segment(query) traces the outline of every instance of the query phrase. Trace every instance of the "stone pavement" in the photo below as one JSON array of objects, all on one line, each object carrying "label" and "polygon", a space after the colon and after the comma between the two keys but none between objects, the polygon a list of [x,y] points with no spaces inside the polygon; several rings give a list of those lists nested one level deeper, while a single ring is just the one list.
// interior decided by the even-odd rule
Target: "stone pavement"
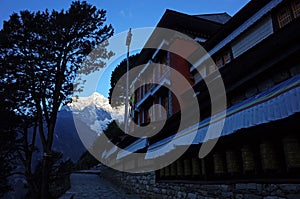
[{"label": "stone pavement", "polygon": [[75,173],[71,174],[70,181],[71,179],[71,188],[59,199],[70,199],[73,195],[73,199],[103,199],[107,198],[114,199],[138,199],[139,197],[126,192],[116,187],[102,177],[98,175],[93,172],[89,172],[85,171],[86,172]]}]

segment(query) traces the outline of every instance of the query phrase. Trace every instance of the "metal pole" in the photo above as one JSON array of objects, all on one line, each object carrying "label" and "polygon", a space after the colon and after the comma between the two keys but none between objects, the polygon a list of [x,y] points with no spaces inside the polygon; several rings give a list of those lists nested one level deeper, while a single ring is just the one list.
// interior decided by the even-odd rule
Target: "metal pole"
[{"label": "metal pole", "polygon": [[131,30],[131,28],[130,28],[128,33],[126,42],[127,50],[127,60],[126,77],[126,93],[125,110],[125,116],[124,121],[125,119],[124,123],[125,127],[125,134],[128,134],[128,109],[129,101],[128,97],[129,93],[128,95],[129,91],[128,93],[129,87],[128,89],[129,85],[129,51],[131,40],[132,35]]}]

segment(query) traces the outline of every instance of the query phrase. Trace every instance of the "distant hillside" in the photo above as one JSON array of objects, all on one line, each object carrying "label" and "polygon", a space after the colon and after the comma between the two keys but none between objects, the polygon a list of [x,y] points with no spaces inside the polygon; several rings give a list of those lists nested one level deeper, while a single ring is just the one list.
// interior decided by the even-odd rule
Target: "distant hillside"
[{"label": "distant hillside", "polygon": [[[119,120],[123,120],[124,109],[113,109],[110,105],[107,98],[102,95],[98,93],[92,93],[94,94],[88,97],[83,97],[78,99],[71,104],[63,107],[60,111],[58,115],[54,138],[53,149],[54,151],[63,152],[63,158],[66,159],[70,158],[73,162],[77,162],[81,156],[86,150],[78,134],[78,130],[82,131],[83,128],[85,132],[81,132],[81,136],[84,133],[89,140],[84,141],[92,144],[97,136],[102,132],[113,119]],[[38,141],[38,147],[42,152],[42,145]],[[41,155],[37,155],[36,158],[40,159]],[[74,118],[76,122],[75,126]]]}]

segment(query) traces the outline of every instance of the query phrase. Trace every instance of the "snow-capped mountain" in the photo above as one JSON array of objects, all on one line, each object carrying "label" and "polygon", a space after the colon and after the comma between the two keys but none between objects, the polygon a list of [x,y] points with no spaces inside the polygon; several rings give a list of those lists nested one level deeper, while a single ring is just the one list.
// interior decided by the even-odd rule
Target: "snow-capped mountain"
[{"label": "snow-capped mountain", "polygon": [[[112,120],[116,120],[123,121],[124,107],[114,109],[109,105],[109,100],[102,95],[98,93],[94,93],[88,97],[79,97],[78,99],[74,99],[72,103],[66,106],[62,107],[58,114],[54,137],[53,150],[58,151],[63,153],[65,159],[70,158],[74,161],[77,161],[80,157],[82,153],[86,151],[86,145],[90,146],[94,143],[95,138],[105,130],[107,126]],[[39,148],[42,149],[41,143]],[[84,141],[85,147],[83,144]]]},{"label": "snow-capped mountain", "polygon": [[114,108],[113,109],[109,103],[109,100],[99,93],[95,92],[90,97],[84,97],[74,98],[72,103],[67,106],[62,110],[68,110],[72,111],[74,119],[85,123],[92,130],[99,134],[106,129],[108,123],[109,123],[113,120],[117,120],[121,122],[123,121],[124,113],[124,107]]},{"label": "snow-capped mountain", "polygon": [[78,97],[78,99],[74,98],[72,103],[67,105],[70,107],[74,110],[81,110],[89,106],[95,106],[99,108],[106,109],[104,110],[111,111],[112,109],[112,107],[110,106],[108,98],[105,97],[99,93],[95,92],[90,96],[86,97]]}]

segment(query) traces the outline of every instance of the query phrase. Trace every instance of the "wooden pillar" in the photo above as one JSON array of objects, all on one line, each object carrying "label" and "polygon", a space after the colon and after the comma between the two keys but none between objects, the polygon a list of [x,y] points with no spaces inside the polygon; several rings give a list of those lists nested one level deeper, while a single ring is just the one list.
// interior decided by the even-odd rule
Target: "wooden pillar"
[{"label": "wooden pillar", "polygon": [[176,161],[177,172],[177,176],[183,176],[184,175],[184,171],[183,166],[184,168],[183,164],[183,160],[181,159],[180,159]]},{"label": "wooden pillar", "polygon": [[294,135],[289,135],[283,139],[283,145],[285,157],[285,159],[287,167],[288,170],[293,169],[299,169],[300,167],[300,142],[299,138]]},{"label": "wooden pillar", "polygon": [[201,162],[199,158],[192,158],[192,175],[195,176],[200,176],[201,174]]},{"label": "wooden pillar", "polygon": [[266,171],[275,170],[279,170],[280,168],[280,163],[279,156],[278,152],[276,152],[274,144],[269,141],[265,141],[260,144],[260,151],[262,168],[266,173]]},{"label": "wooden pillar", "polygon": [[225,163],[224,153],[220,152],[215,152],[213,155],[214,172],[214,174],[221,175],[221,174],[225,174],[226,170]]},{"label": "wooden pillar", "polygon": [[227,150],[226,153],[226,157],[227,169],[228,173],[232,174],[236,174],[241,172],[241,168],[240,155],[238,152],[239,151],[233,150]]},{"label": "wooden pillar", "polygon": [[191,159],[188,158],[184,160],[184,176],[191,176],[192,172],[191,165]]},{"label": "wooden pillar", "polygon": [[255,156],[253,148],[249,145],[244,145],[241,149],[242,162],[243,168],[243,172],[246,173],[252,173],[256,172],[257,167],[255,166],[257,165],[255,160]]}]

